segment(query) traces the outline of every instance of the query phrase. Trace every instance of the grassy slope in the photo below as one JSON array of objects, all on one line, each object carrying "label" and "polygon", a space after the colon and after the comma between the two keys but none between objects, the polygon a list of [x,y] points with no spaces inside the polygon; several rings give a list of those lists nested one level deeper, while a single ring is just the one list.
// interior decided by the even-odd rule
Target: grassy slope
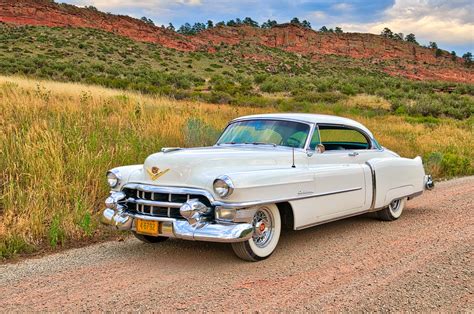
[{"label": "grassy slope", "polygon": [[[380,71],[381,65],[375,65],[363,60],[332,56],[322,56],[320,61],[312,61],[308,58],[280,50],[259,46],[249,42],[236,46],[217,46],[214,54],[204,52],[184,53],[152,44],[141,43],[106,32],[89,29],[33,27],[10,27],[0,24],[0,74],[20,74],[62,81],[81,82],[156,94],[223,104],[233,104],[243,106],[271,106],[281,110],[314,112],[329,107],[338,107],[340,112],[368,115],[380,115],[394,113],[415,116],[453,117],[459,119],[469,118],[474,111],[474,85],[439,82],[419,82],[389,76]],[[365,94],[378,97],[390,105],[384,110],[362,106],[345,106],[351,96]],[[452,94],[436,92],[449,86],[455,90]]]},{"label": "grassy slope", "polygon": [[[278,111],[274,107],[260,108],[223,105],[217,106],[201,102],[177,101],[172,99],[77,84],[51,82],[0,76],[0,145],[2,152],[0,163],[1,200],[0,205],[0,257],[9,257],[18,252],[30,251],[46,246],[66,245],[76,240],[84,240],[100,237],[104,231],[98,224],[97,214],[108,191],[103,174],[109,168],[120,165],[141,163],[147,155],[158,150],[163,146],[196,146],[212,144],[227,121],[239,115]],[[382,144],[408,157],[419,155],[426,156],[427,169],[438,177],[473,173],[474,143],[472,122],[449,119],[440,119],[435,123],[420,123],[409,117],[386,115],[366,117],[348,113],[344,115],[362,122],[372,130]],[[334,113],[329,107],[323,113]]]}]

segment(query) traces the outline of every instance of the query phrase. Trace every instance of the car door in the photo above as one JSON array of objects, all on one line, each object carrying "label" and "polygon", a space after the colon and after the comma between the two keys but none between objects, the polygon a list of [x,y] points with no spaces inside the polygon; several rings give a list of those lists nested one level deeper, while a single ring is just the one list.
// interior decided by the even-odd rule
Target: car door
[{"label": "car door", "polygon": [[[366,183],[363,162],[359,161],[361,154],[354,154],[355,150],[341,149],[336,143],[348,141],[350,135],[344,134],[341,135],[339,130],[345,130],[341,128],[323,128],[315,130],[309,147],[310,151],[308,159],[308,167],[314,174],[315,191],[319,196],[311,200],[313,208],[308,217],[314,222],[320,222],[333,219],[362,211],[366,209]],[[326,143],[329,149],[324,151],[318,151],[316,146]],[[358,148],[364,146],[363,142],[352,146],[347,143],[347,147]]]}]

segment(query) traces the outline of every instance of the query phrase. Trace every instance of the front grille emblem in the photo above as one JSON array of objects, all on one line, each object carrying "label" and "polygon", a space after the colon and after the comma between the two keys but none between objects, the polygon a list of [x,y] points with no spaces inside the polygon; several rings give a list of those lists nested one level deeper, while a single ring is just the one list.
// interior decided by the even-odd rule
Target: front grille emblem
[{"label": "front grille emblem", "polygon": [[146,168],[148,169],[146,169],[149,175],[153,181],[156,180],[168,172],[171,169],[166,169],[162,171],[161,172],[159,167],[154,166],[150,168],[152,169]]}]

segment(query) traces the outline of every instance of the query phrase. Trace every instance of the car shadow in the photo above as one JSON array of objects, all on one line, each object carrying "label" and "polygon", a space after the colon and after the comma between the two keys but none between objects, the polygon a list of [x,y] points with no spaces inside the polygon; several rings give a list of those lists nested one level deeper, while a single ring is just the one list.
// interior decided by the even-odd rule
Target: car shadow
[{"label": "car shadow", "polygon": [[[234,255],[230,244],[198,241],[189,241],[177,239],[170,239],[164,242],[156,244],[151,244],[143,243],[134,238],[126,241],[127,245],[122,248],[124,254],[130,254],[136,257],[139,256],[141,261],[155,262],[159,259],[161,263],[167,263],[187,267],[209,267],[210,270],[216,266],[216,262],[228,264],[236,264],[247,263]],[[376,225],[380,226],[381,222],[375,218],[373,214],[366,214],[332,222],[297,231],[293,230],[282,230],[279,244],[274,255],[290,254],[299,250],[301,246],[310,245],[319,245],[318,242],[331,238],[349,239],[353,237],[360,237],[360,230],[374,227],[370,225]],[[416,210],[409,210],[398,222],[407,219],[417,219]],[[204,260],[210,263],[196,263],[196,261]]]}]

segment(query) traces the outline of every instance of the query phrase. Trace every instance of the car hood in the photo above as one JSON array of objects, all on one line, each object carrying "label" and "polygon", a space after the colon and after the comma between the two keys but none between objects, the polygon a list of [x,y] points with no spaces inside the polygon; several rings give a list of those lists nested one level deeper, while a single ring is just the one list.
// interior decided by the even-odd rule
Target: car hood
[{"label": "car hood", "polygon": [[[216,177],[223,175],[230,175],[236,172],[249,172],[259,170],[272,169],[291,168],[292,162],[292,150],[286,148],[266,146],[255,147],[239,146],[234,146],[182,149],[163,153],[163,152],[152,154],[146,159],[142,169],[134,173],[128,182],[138,182],[160,186],[174,186],[204,188],[210,191],[212,190],[212,184]],[[306,154],[300,150],[295,150],[295,163],[301,166],[306,160]]]}]

